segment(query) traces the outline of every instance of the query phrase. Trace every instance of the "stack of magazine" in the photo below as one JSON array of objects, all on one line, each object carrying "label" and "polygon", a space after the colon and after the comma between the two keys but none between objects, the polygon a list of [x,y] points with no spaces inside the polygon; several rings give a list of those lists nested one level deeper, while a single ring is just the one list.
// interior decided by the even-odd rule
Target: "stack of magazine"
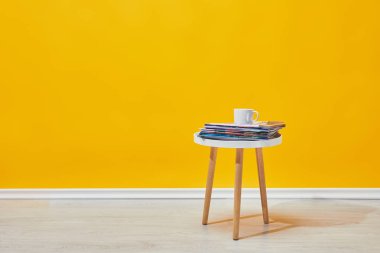
[{"label": "stack of magazine", "polygon": [[244,140],[248,141],[267,140],[279,137],[280,135],[278,131],[285,126],[284,122],[274,121],[259,121],[251,125],[239,125],[227,123],[208,123],[203,127],[199,133],[200,137],[208,139],[223,140]]}]

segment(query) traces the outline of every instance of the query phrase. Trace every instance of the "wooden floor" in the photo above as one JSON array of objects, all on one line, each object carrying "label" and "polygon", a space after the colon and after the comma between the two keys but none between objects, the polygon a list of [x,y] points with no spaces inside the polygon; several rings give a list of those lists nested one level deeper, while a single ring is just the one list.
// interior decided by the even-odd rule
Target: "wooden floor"
[{"label": "wooden floor", "polygon": [[261,214],[260,199],[249,200],[242,199],[242,216],[239,241],[232,241],[232,217],[233,200],[229,199],[212,200],[209,220],[212,224],[205,226],[201,225],[203,204],[202,200],[31,200],[0,200],[0,253],[36,252],[43,253],[78,252],[82,253],[113,252],[133,253],[144,252],[252,252],[346,252],[380,252],[380,201],[368,200],[268,200],[270,220],[270,224],[264,226]]}]

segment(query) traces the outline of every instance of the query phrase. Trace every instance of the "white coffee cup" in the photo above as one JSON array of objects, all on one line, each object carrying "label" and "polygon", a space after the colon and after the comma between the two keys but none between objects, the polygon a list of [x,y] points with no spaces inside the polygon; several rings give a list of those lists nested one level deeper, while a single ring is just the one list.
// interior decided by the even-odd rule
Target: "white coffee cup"
[{"label": "white coffee cup", "polygon": [[[234,109],[234,124],[239,125],[251,125],[258,120],[259,115],[258,111],[251,109]],[[254,115],[256,115],[254,119],[253,118]]]}]

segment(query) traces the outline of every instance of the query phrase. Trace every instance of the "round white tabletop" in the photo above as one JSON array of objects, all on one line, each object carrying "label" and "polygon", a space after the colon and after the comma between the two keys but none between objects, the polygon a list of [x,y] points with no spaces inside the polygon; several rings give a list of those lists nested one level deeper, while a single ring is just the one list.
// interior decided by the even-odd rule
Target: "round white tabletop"
[{"label": "round white tabletop", "polygon": [[198,136],[199,132],[194,133],[194,142],[200,145],[213,147],[226,148],[258,148],[274,146],[278,145],[282,143],[282,136],[280,136],[276,138],[267,140],[249,141],[240,141],[220,140],[206,139]]}]

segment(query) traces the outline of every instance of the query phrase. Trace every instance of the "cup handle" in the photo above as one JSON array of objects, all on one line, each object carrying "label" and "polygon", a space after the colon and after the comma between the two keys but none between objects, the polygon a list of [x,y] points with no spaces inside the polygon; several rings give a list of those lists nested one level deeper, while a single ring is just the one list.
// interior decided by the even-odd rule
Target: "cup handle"
[{"label": "cup handle", "polygon": [[259,116],[259,112],[258,111],[253,111],[255,112],[252,114],[256,114],[256,117],[252,120],[257,121],[258,121]]}]

